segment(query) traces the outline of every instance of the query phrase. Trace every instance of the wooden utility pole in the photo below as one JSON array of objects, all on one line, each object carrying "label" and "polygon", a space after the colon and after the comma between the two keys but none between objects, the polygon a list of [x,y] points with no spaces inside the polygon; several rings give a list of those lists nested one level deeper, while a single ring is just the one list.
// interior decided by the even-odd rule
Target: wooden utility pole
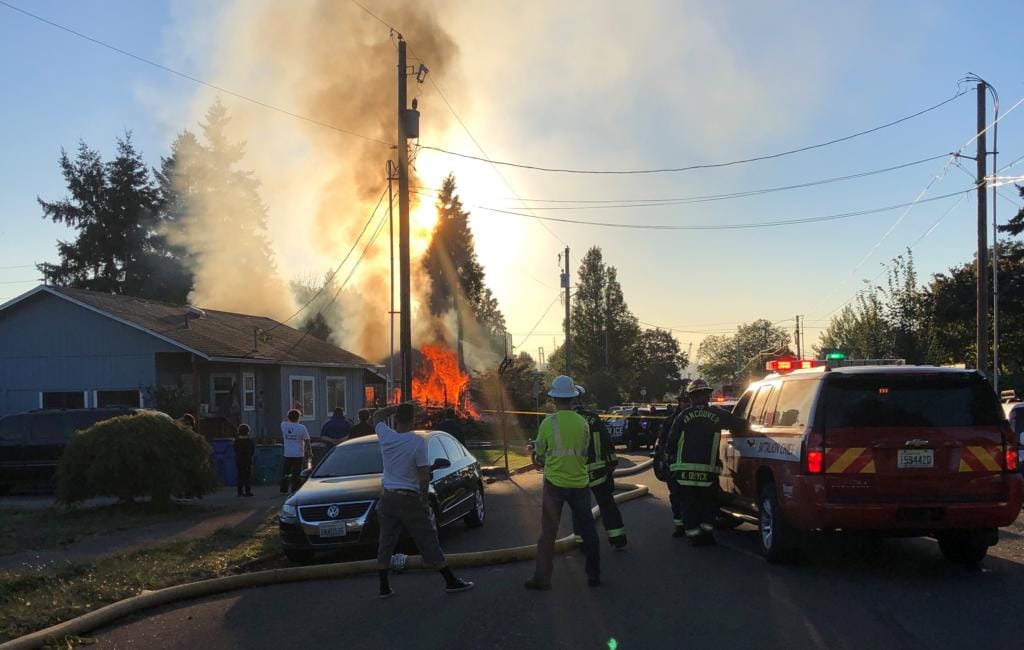
[{"label": "wooden utility pole", "polygon": [[389,305],[389,371],[387,387],[387,394],[385,403],[390,404],[394,399],[395,377],[395,360],[394,356],[395,348],[394,342],[395,334],[394,330],[395,306],[394,286],[395,274],[394,239],[393,198],[393,181],[396,177],[395,172],[395,166],[392,160],[388,160],[386,166],[388,185],[388,192],[389,204],[388,208],[390,276],[389,289],[390,298]]},{"label": "wooden utility pole", "polygon": [[570,301],[571,295],[570,290],[571,286],[570,277],[569,252],[569,247],[566,246],[564,252],[564,270],[561,276],[561,284],[565,291],[565,341],[564,345],[565,355],[565,374],[571,377],[571,354]]},{"label": "wooden utility pole", "polygon": [[977,86],[977,152],[976,156],[977,168],[977,238],[976,333],[977,360],[976,367],[979,371],[988,375],[988,294],[987,281],[988,259],[987,232],[986,132],[986,101],[987,83],[979,82]]},{"label": "wooden utility pole", "polygon": [[796,326],[795,333],[795,342],[797,350],[797,355],[798,359],[803,359],[802,349],[801,342],[800,319],[800,314],[795,317]]},{"label": "wooden utility pole", "polygon": [[406,43],[400,34],[398,40],[398,89],[397,134],[399,201],[399,256],[400,278],[400,348],[402,379],[401,384],[401,396],[403,401],[413,400],[412,385],[411,298],[410,263],[409,181],[408,176],[408,153],[406,128],[407,94],[407,64]]}]

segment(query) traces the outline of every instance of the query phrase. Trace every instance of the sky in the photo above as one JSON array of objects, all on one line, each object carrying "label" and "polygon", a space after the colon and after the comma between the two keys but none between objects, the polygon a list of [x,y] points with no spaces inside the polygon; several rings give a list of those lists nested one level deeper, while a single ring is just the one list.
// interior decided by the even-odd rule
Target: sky
[{"label": "sky", "polygon": [[[757,157],[832,140],[898,119],[953,97],[967,72],[986,78],[999,92],[1005,119],[999,123],[999,165],[1024,155],[1024,108],[1007,113],[1024,95],[1016,2],[987,2],[980,18],[977,9],[963,2],[642,2],[421,3],[458,49],[442,66],[425,60],[433,81],[410,89],[423,115],[420,143],[486,157],[547,167],[628,170],[686,166]],[[709,334],[730,333],[740,323],[766,317],[789,330],[802,314],[812,343],[835,311],[884,270],[882,265],[911,246],[921,280],[971,259],[976,242],[973,194],[843,219],[752,229],[664,230],[546,222],[487,209],[526,214],[522,198],[534,209],[534,216],[635,225],[721,225],[812,218],[903,204],[969,189],[975,162],[940,159],[845,182],[719,201],[658,206],[579,209],[580,204],[533,201],[609,201],[713,195],[792,185],[895,166],[956,151],[975,135],[976,101],[972,90],[945,106],[899,125],[833,145],[759,162],[677,173],[626,175],[561,174],[503,167],[420,149],[415,162],[424,187],[435,187],[453,171],[472,220],[478,254],[507,319],[514,345],[536,356],[560,343],[559,253],[569,245],[572,270],[589,247],[600,246],[606,262],[616,267],[629,306],[645,326],[671,327],[685,351]],[[0,4],[0,77],[5,85],[0,155],[0,302],[31,288],[38,274],[26,265],[56,259],[56,241],[72,234],[42,218],[36,198],[57,199],[66,194],[56,163],[62,147],[72,151],[81,140],[109,155],[117,137],[129,130],[148,163],[156,166],[182,128],[194,128],[216,92],[36,21]],[[324,7],[316,3],[87,0],[4,0],[65,26],[203,80],[297,113],[306,111],[304,60],[290,51],[306,36],[299,31],[288,38],[266,31],[276,16],[291,30]],[[374,201],[354,188],[332,237],[310,216],[327,180],[309,181],[323,158],[320,127],[220,94],[248,143],[250,166],[263,183],[278,270],[284,277],[317,276],[337,264]],[[333,2],[330,34],[309,33],[309,49],[343,47],[363,64],[394,71],[391,55],[360,58],[359,52],[389,41],[389,30],[352,3]],[[344,168],[389,155],[331,133]],[[366,6],[402,31],[410,8],[391,0]],[[1014,188],[1004,186],[997,216],[1003,222],[1021,207]],[[359,94],[358,67],[339,72],[351,97]]]}]

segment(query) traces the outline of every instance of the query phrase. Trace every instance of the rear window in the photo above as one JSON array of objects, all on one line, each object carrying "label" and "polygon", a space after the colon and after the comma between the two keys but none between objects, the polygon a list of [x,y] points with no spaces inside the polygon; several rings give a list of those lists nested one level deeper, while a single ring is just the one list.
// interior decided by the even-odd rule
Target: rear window
[{"label": "rear window", "polygon": [[826,428],[849,427],[937,427],[998,426],[1002,419],[1001,409],[993,391],[983,379],[973,374],[896,375],[891,374],[873,375],[832,375],[827,381],[822,400]]},{"label": "rear window", "polygon": [[336,446],[331,452],[320,464],[312,476],[318,478],[358,476],[383,473],[383,463],[379,444],[375,442]]}]

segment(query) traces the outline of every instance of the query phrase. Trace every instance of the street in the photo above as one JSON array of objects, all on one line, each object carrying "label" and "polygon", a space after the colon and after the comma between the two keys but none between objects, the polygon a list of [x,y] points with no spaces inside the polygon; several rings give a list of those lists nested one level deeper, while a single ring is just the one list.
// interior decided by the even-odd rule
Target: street
[{"label": "street", "polygon": [[[528,562],[461,571],[477,588],[468,594],[445,595],[440,577],[425,572],[394,577],[395,598],[383,601],[376,599],[376,576],[288,584],[230,593],[155,610],[93,634],[104,648],[285,647],[422,648],[668,648],[714,646],[777,648],[897,648],[988,647],[1017,645],[1018,627],[1012,604],[1024,598],[1024,519],[1007,529],[980,569],[967,569],[944,562],[934,541],[926,539],[869,540],[831,537],[811,540],[803,561],[793,566],[770,566],[759,557],[756,529],[748,525],[720,533],[717,548],[695,549],[673,537],[666,488],[649,472],[625,480],[649,485],[652,495],[622,506],[631,545],[625,552],[611,553],[602,538],[603,584],[599,589],[587,588],[579,552],[557,558],[552,592],[526,592],[521,584],[533,571]],[[496,514],[493,502],[486,530],[489,543],[504,536],[515,544],[523,533],[502,530],[516,525],[514,518]],[[441,536],[447,550],[462,550],[473,532],[459,529]],[[518,509],[524,527],[534,530],[539,513]]]}]

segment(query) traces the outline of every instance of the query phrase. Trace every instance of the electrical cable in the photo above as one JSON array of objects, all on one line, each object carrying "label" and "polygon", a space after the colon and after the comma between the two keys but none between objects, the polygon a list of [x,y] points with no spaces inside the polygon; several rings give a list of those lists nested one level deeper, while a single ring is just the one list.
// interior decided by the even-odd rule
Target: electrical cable
[{"label": "electrical cable", "polygon": [[264,108],[319,126],[350,136],[392,147],[393,143],[374,137],[348,130],[326,122],[300,114],[243,94],[169,67],[73,29],[18,7],[4,0],[0,0],[0,5],[40,22],[117,53],[197,84]]},{"label": "electrical cable", "polygon": [[481,206],[472,207],[506,215],[565,223],[611,228],[653,230],[724,230],[751,229],[831,221],[890,211],[914,205],[948,198],[972,191],[974,187],[964,190],[917,201],[823,216],[762,222],[752,222],[729,224],[685,225],[657,224],[642,224],[620,223],[580,220],[531,215]]},{"label": "electrical cable", "polygon": [[35,279],[31,279],[8,281],[4,281],[0,282],[0,285],[4,285],[23,284],[41,282],[44,280],[37,278]]},{"label": "electrical cable", "polygon": [[529,333],[520,341],[518,345],[512,346],[515,348],[521,348],[526,341],[533,335],[540,324],[550,311],[553,306],[558,302],[561,297],[561,292],[559,292],[545,310]]},{"label": "electrical cable", "polygon": [[296,311],[284,320],[278,322],[272,327],[264,331],[264,333],[269,333],[293,319],[312,304],[329,285],[355,250],[381,205],[384,197],[387,193],[386,188],[382,193],[369,217],[347,253],[331,274],[325,279],[322,285],[307,302]]},{"label": "electrical cable", "polygon": [[731,193],[669,198],[605,200],[523,199],[527,202],[558,203],[574,203],[587,204],[567,207],[559,206],[533,206],[532,210],[579,210],[654,207],[709,202],[754,196],[777,192],[799,189],[857,179],[903,169],[948,157],[949,153],[884,168],[847,175],[794,184]]},{"label": "electrical cable", "polygon": [[352,3],[380,23],[387,27],[392,31],[400,36],[401,36],[401,32],[374,13],[365,6],[356,0],[351,0]]},{"label": "electrical cable", "polygon": [[[487,157],[486,161],[492,164],[536,171],[571,174],[610,175],[628,175],[673,173],[704,169],[713,169],[774,159],[829,146],[886,129],[938,109],[962,96],[969,91],[959,89],[952,97],[909,115],[871,128],[823,142],[775,153],[722,162],[690,165],[667,168],[611,170],[560,168],[505,161],[496,161]],[[424,149],[457,157],[474,160],[485,160],[473,155],[452,151],[439,147],[428,145],[419,145]]]},{"label": "electrical cable", "polygon": [[37,264],[27,264],[24,265],[0,266],[0,270],[9,270],[31,268],[36,268]]}]

